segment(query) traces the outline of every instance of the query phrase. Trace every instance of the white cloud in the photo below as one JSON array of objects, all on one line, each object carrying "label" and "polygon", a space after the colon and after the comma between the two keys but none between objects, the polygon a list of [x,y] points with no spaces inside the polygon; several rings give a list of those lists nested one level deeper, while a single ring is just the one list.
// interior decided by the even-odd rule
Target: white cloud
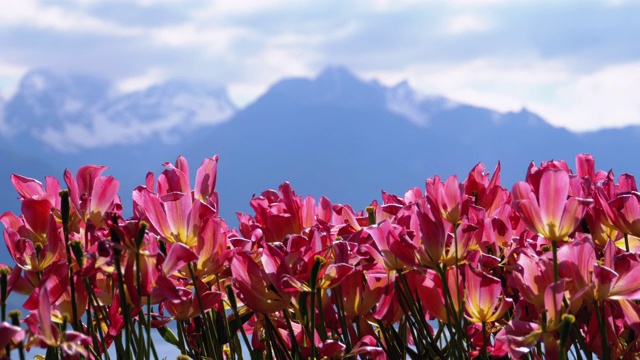
[{"label": "white cloud", "polygon": [[263,49],[257,50],[251,57],[237,58],[236,61],[245,69],[243,79],[231,79],[227,84],[230,95],[236,104],[243,106],[251,102],[264,93],[274,83],[284,77],[314,77],[318,69],[318,64],[323,62],[323,55],[315,47],[335,40],[347,37],[358,29],[357,24],[347,24],[347,25],[321,33],[304,33],[286,32],[263,40]]},{"label": "white cloud", "polygon": [[195,23],[185,23],[177,26],[170,26],[153,29],[149,31],[151,38],[157,43],[173,47],[192,47],[205,49],[209,54],[222,56],[229,50],[229,46],[235,41],[243,37],[250,37],[254,36],[253,32],[246,28],[234,27],[224,27],[202,26]]},{"label": "white cloud", "polygon": [[[137,143],[144,140],[153,135],[157,135],[166,143],[177,141],[180,137],[176,129],[193,128],[205,125],[214,125],[226,121],[234,114],[235,110],[226,104],[213,99],[183,94],[174,98],[171,103],[171,107],[167,108],[162,117],[151,121],[138,119],[125,113],[129,118],[121,118],[115,119],[100,113],[93,113],[89,124],[77,123],[65,123],[61,129],[56,129],[49,127],[32,131],[32,135],[58,151],[68,153],[74,153],[81,149],[97,148],[115,144],[126,144]],[[4,129],[0,121],[0,131]]]},{"label": "white cloud", "polygon": [[243,75],[244,80],[238,81],[231,80],[227,85],[231,96],[235,102],[241,106],[250,102],[262,94],[272,85],[284,77],[309,77],[314,76],[316,71],[315,62],[319,56],[312,51],[302,51],[296,48],[288,48],[272,47],[261,51],[254,56],[241,60],[246,71]]},{"label": "white cloud", "polygon": [[[108,18],[97,12],[95,5],[111,4],[111,0],[80,0],[51,2],[33,0],[1,1],[0,29],[16,37],[46,31],[51,46],[42,46],[42,41],[25,41],[25,47],[15,46],[16,40],[0,39],[0,45],[9,50],[3,58],[13,62],[9,65],[0,62],[0,97],[8,98],[29,66],[50,66],[54,70],[85,72],[117,79],[116,87],[121,93],[141,90],[174,76],[195,77],[201,73],[204,81],[216,81],[226,85],[235,101],[241,105],[249,103],[282,77],[315,75],[326,64],[344,64],[369,78],[379,78],[390,86],[406,78],[421,93],[444,95],[454,100],[504,111],[519,110],[523,105],[542,115],[554,124],[580,130],[639,122],[640,114],[630,94],[639,93],[640,69],[635,65],[640,49],[628,40],[593,42],[584,32],[593,17],[548,19],[542,17],[548,14],[563,16],[581,12],[582,7],[612,22],[619,16],[619,11],[602,11],[614,6],[629,6],[637,0],[601,0],[586,7],[581,2],[565,2],[555,11],[531,0],[471,0],[454,0],[444,3],[433,0],[363,0],[353,3],[294,0],[230,0],[190,2],[186,0],[118,0],[117,9],[130,7],[136,11],[128,20],[157,14],[158,20],[139,22],[152,25],[122,25],[113,11]],[[540,32],[540,20],[552,30],[568,30],[556,38]],[[469,36],[481,33],[488,43],[468,46]],[[89,49],[72,44],[75,34],[81,34]],[[635,33],[629,22],[620,21],[619,32]],[[59,49],[57,34],[67,54],[56,56],[50,51]],[[602,27],[602,38],[618,34]],[[131,61],[111,61],[125,56]],[[622,61],[627,63],[602,67]]]},{"label": "white cloud", "polygon": [[630,3],[634,0],[607,0],[604,2],[612,6],[621,6],[628,3]]},{"label": "white cloud", "polygon": [[245,82],[238,82],[230,83],[227,87],[230,97],[234,104],[241,108],[248,105],[266,92],[269,86],[268,82],[262,82],[249,81]]},{"label": "white cloud", "polygon": [[141,6],[144,6],[148,7],[157,5],[162,4],[175,4],[186,3],[189,1],[185,0],[135,0],[135,3]]},{"label": "white cloud", "polygon": [[87,32],[120,36],[129,36],[141,34],[141,29],[133,27],[128,27],[110,22],[79,12],[69,10],[59,6],[46,6],[34,0],[22,0],[20,1],[3,2],[0,14],[0,23],[2,27],[21,25],[32,27],[36,27],[61,31],[72,31]]},{"label": "white cloud", "polygon": [[120,80],[114,85],[117,91],[125,93],[143,90],[151,86],[161,83],[167,79],[167,75],[165,71],[159,68],[151,68],[143,74],[136,76]]},{"label": "white cloud", "polygon": [[233,0],[218,0],[211,3],[207,8],[199,10],[196,15],[200,18],[210,18],[208,17],[223,18],[232,15],[239,15],[263,12],[263,11],[299,5],[307,6],[304,1],[300,0],[245,0],[241,1]]},{"label": "white cloud", "polygon": [[21,77],[28,71],[28,67],[24,66],[7,63],[0,62],[0,98],[9,98],[17,90],[17,86]]},{"label": "white cloud", "polygon": [[453,35],[458,35],[473,32],[484,32],[490,30],[494,27],[494,22],[487,18],[487,17],[471,13],[465,13],[456,15],[446,20],[444,28],[445,33]]},{"label": "white cloud", "polygon": [[398,11],[414,5],[424,4],[424,0],[367,0],[363,1],[364,5],[372,9],[377,12],[389,12]]},{"label": "white cloud", "polygon": [[477,7],[482,7],[500,5],[510,3],[531,1],[529,0],[472,0],[451,0],[450,3],[451,5],[462,8]]},{"label": "white cloud", "polygon": [[487,58],[459,64],[418,64],[396,71],[379,72],[371,71],[364,74],[369,78],[378,78],[387,85],[392,85],[404,79],[410,79],[413,86],[421,92],[428,94],[441,94],[455,101],[489,108],[504,112],[520,110],[523,106],[540,115],[552,125],[565,127],[574,131],[586,131],[599,129],[605,127],[617,127],[634,124],[640,125],[640,103],[637,99],[640,89],[640,61],[610,66],[588,73],[575,72],[566,62],[537,59],[514,61]]},{"label": "white cloud", "polygon": [[555,92],[555,99],[551,102],[534,102],[531,107],[554,123],[568,126],[572,129],[581,131],[594,130],[604,127],[619,127],[632,124],[640,125],[640,103],[637,98],[640,93],[640,61],[608,66],[592,73],[575,77],[571,81],[558,86]]},{"label": "white cloud", "polygon": [[364,73],[369,78],[378,77],[386,84],[391,85],[407,78],[415,88],[422,93],[444,95],[456,101],[489,107],[502,111],[516,110],[525,104],[526,99],[539,98],[543,100],[548,100],[548,94],[545,90],[551,87],[556,87],[570,80],[571,74],[564,63],[555,61],[546,61],[538,59],[511,61],[507,59],[489,58],[484,58],[456,64],[444,63],[437,64],[429,63],[411,65],[394,71]]},{"label": "white cloud", "polygon": [[334,29],[327,29],[327,31],[309,33],[297,32],[285,32],[266,39],[266,46],[290,46],[307,47],[325,44],[332,41],[344,39],[357,32],[360,27],[354,23],[350,23]]}]

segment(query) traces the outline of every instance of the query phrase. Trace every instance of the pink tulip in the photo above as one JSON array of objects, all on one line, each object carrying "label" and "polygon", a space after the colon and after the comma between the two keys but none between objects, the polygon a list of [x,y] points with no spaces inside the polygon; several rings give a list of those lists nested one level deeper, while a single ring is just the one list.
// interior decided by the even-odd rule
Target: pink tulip
[{"label": "pink tulip", "polygon": [[389,270],[395,270],[402,269],[410,265],[418,264],[416,254],[416,248],[407,240],[402,228],[385,220],[377,226],[368,228],[365,231],[370,234],[377,249],[372,249],[367,245],[361,245],[361,249],[366,249],[372,256],[377,257],[377,260]]},{"label": "pink tulip", "polygon": [[440,275],[433,270],[427,270],[426,276],[420,277],[416,277],[414,280],[422,279],[422,283],[415,283],[415,288],[421,302],[428,314],[443,322],[448,324],[453,323],[455,318],[459,315],[460,307],[463,302],[464,286],[462,279],[458,272],[453,266],[447,269],[445,276],[451,302],[445,292],[444,284]]},{"label": "pink tulip", "polygon": [[640,193],[636,192],[632,192],[618,195],[614,199],[607,201],[603,190],[599,189],[597,195],[603,211],[609,221],[615,228],[624,233],[635,236],[640,236]]},{"label": "pink tulip", "polygon": [[24,340],[26,336],[24,330],[17,326],[14,326],[6,322],[0,322],[0,358],[8,355],[5,350],[10,346],[14,347],[13,346],[20,343]]},{"label": "pink tulip", "polygon": [[595,296],[597,300],[609,299],[640,300],[640,260],[637,254],[625,253],[618,255],[615,254],[617,247],[610,240],[605,249],[604,264],[594,264],[593,277],[595,288]]},{"label": "pink tulip", "polygon": [[178,192],[174,192],[163,195],[154,194],[147,189],[139,186],[133,193],[134,202],[139,212],[139,216],[144,219],[149,221],[152,226],[152,230],[166,241],[170,243],[174,243],[179,242],[191,247],[197,244],[198,240],[198,231],[204,219],[215,215],[215,210],[198,199],[192,202],[190,194]]},{"label": "pink tulip", "polygon": [[544,291],[544,304],[540,306],[540,311],[544,313],[546,322],[539,319],[535,322],[523,320],[519,317],[522,315],[520,310],[516,310],[516,316],[508,324],[505,329],[496,336],[496,339],[506,344],[511,355],[515,358],[519,358],[526,354],[542,340],[545,346],[545,357],[554,359],[559,358],[559,353],[564,350],[559,348],[558,335],[558,331],[563,322],[562,303],[565,285],[564,279],[556,283],[550,284]]},{"label": "pink tulip", "polygon": [[196,173],[196,180],[194,190],[194,198],[198,199],[207,204],[216,210],[220,209],[219,208],[218,192],[215,189],[217,178],[217,172],[218,156],[216,155],[211,158],[205,158]]},{"label": "pink tulip", "polygon": [[166,168],[158,177],[158,194],[163,195],[175,192],[190,194],[191,188],[189,178],[189,168],[187,160],[183,156],[179,156],[176,161],[176,166],[169,162],[162,164]]},{"label": "pink tulip", "polygon": [[485,273],[471,268],[469,265],[465,268],[466,290],[465,305],[466,313],[465,315],[469,321],[476,323],[481,323],[492,322],[500,319],[513,304],[512,300],[502,296],[502,287],[500,279],[496,278]]},{"label": "pink tulip", "polygon": [[230,260],[230,266],[233,277],[233,284],[240,299],[250,308],[257,312],[267,314],[273,313],[281,310],[289,305],[289,295],[278,293],[265,270],[260,267],[248,254],[241,252],[236,252]]},{"label": "pink tulip", "polygon": [[501,165],[499,162],[494,171],[493,177],[489,180],[489,174],[484,172],[486,168],[482,163],[478,163],[469,173],[467,178],[463,183],[464,193],[474,199],[473,203],[485,209],[488,215],[493,215],[495,211],[508,201],[510,200],[510,195],[509,191],[500,186],[500,175]]},{"label": "pink tulip", "polygon": [[[27,271],[38,272],[43,271],[53,262],[59,259],[63,248],[63,245],[58,225],[52,212],[45,209],[34,209],[32,208],[28,211],[31,224],[26,223],[21,219],[10,213],[6,213],[0,216],[0,221],[7,227],[4,231],[4,235],[5,243],[10,254],[18,266]],[[24,201],[28,206],[32,201],[34,204],[51,204],[46,200],[33,200],[29,199]]]},{"label": "pink tulip", "polygon": [[460,219],[462,215],[465,215],[468,207],[472,203],[472,199],[464,193],[463,184],[459,183],[455,175],[450,176],[443,184],[440,177],[436,176],[427,180],[426,185],[426,196],[432,200],[435,207],[434,211],[440,211],[440,216],[451,224],[456,224]]},{"label": "pink tulip", "polygon": [[345,314],[350,317],[363,316],[371,311],[379,302],[386,286],[389,284],[386,272],[370,272],[365,275],[362,270],[356,270],[346,276],[341,285],[343,305]]},{"label": "pink tulip", "polygon": [[592,155],[588,154],[580,154],[576,156],[576,172],[579,177],[584,179],[588,178],[591,185],[599,183],[603,181],[607,178],[607,172],[600,170],[596,172],[595,167],[595,161]]},{"label": "pink tulip", "polygon": [[415,214],[418,220],[420,235],[420,239],[426,255],[423,260],[424,264],[433,268],[439,266],[444,254],[448,232],[452,230],[449,223],[445,223],[440,215],[436,213],[435,204],[429,199],[424,198],[417,201],[417,210]]},{"label": "pink tulip", "polygon": [[64,337],[52,320],[52,316],[50,307],[51,303],[49,296],[49,291],[45,286],[39,289],[38,302],[38,309],[24,320],[28,324],[30,332],[35,336],[34,345],[45,348],[48,347],[61,348],[65,355],[71,357],[79,355],[87,357],[89,352],[84,348],[91,345],[91,338],[77,332],[69,330],[64,331]]},{"label": "pink tulip", "polygon": [[104,216],[107,212],[112,211],[120,212],[121,204],[117,192],[119,188],[119,183],[115,178],[102,176],[100,175],[108,168],[105,166],[87,165],[80,168],[77,173],[75,179],[70,170],[66,169],[64,173],[64,180],[68,187],[71,204],[83,221],[91,221],[97,227],[104,225]]},{"label": "pink tulip", "polygon": [[594,300],[593,283],[592,279],[595,263],[596,265],[596,254],[593,240],[588,236],[583,236],[559,248],[557,256],[558,258],[560,274],[563,278],[571,279],[567,284],[567,290],[571,296],[572,305],[580,299],[584,297],[589,302]]},{"label": "pink tulip", "polygon": [[573,197],[569,197],[570,178],[568,172],[563,170],[549,168],[541,171],[538,189],[526,182],[519,182],[515,184],[512,191],[514,199],[514,208],[521,216],[525,224],[533,231],[543,236],[550,241],[563,241],[573,232],[583,218],[588,207],[594,200]]},{"label": "pink tulip", "polygon": [[217,291],[208,291],[202,283],[199,283],[200,298],[198,299],[195,291],[191,291],[185,288],[177,288],[180,298],[175,300],[168,300],[161,303],[173,319],[183,321],[188,320],[201,315],[204,311],[206,312],[212,309],[222,298],[223,294]]},{"label": "pink tulip", "polygon": [[14,174],[11,174],[11,181],[14,187],[19,194],[21,200],[30,199],[40,200],[43,199],[47,200],[51,203],[52,207],[60,208],[60,198],[59,193],[61,189],[59,182],[56,178],[49,176],[45,176],[45,187],[37,180]]},{"label": "pink tulip", "polygon": [[517,263],[518,267],[509,279],[508,285],[514,287],[519,290],[521,296],[529,302],[537,306],[541,307],[545,305],[545,290],[554,283],[553,263],[550,259],[542,257],[538,257],[535,253],[527,248],[519,255]]}]

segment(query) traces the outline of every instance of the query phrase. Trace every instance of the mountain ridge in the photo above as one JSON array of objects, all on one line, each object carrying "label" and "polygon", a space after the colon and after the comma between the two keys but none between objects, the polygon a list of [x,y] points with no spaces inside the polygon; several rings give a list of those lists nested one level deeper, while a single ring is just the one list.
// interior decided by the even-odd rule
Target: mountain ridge
[{"label": "mountain ridge", "polygon": [[59,75],[48,70],[34,69],[24,76],[15,95],[6,101],[3,107],[4,115],[1,119],[0,134],[10,143],[17,138],[17,143],[21,143],[28,139],[31,145],[40,150],[47,149],[62,153],[76,152],[84,149],[140,142],[153,138],[169,143],[173,134],[192,130],[200,126],[211,125],[228,120],[238,110],[222,87],[172,80],[140,91],[113,95],[113,85],[102,79],[83,75]]},{"label": "mountain ridge", "polygon": [[[194,171],[204,157],[220,154],[219,186],[223,218],[233,221],[236,211],[250,212],[248,204],[251,196],[288,180],[300,194],[325,195],[335,202],[350,203],[356,208],[364,207],[384,190],[399,194],[414,186],[423,187],[425,179],[437,173],[443,176],[455,174],[462,178],[479,161],[491,170],[501,160],[505,187],[523,178],[529,162],[563,158],[571,163],[577,153],[592,152],[600,168],[632,173],[640,167],[640,162],[628,155],[633,153],[633,144],[640,140],[640,127],[577,134],[551,125],[529,109],[503,113],[486,108],[460,103],[443,97],[418,94],[405,81],[392,86],[363,80],[346,68],[332,66],[313,78],[289,78],[276,82],[262,95],[244,108],[236,108],[222,87],[192,86],[187,82],[169,82],[169,88],[159,85],[121,97],[110,97],[110,102],[85,100],[111,109],[103,119],[102,128],[88,128],[95,132],[120,126],[119,138],[100,146],[80,146],[92,142],[92,132],[74,133],[72,138],[59,140],[63,146],[80,148],[77,152],[62,151],[41,140],[61,133],[49,133],[37,126],[31,130],[41,134],[23,131],[12,137],[4,134],[5,157],[23,156],[22,175],[43,179],[42,169],[53,170],[47,174],[60,178],[65,167],[75,171],[79,166],[90,163],[110,166],[107,173],[119,179],[125,208],[130,208],[130,191],[143,182],[147,171],[162,171],[162,163],[175,160],[178,155],[186,155]],[[7,189],[0,199],[16,209],[17,204],[8,179],[15,169],[8,165],[0,168],[0,185]],[[226,112],[227,116],[209,122],[198,120],[194,115]],[[178,115],[162,123],[160,116],[173,111]],[[55,104],[64,104],[65,94],[56,94],[63,97],[49,99]],[[82,130],[84,118],[68,120]],[[105,94],[110,92],[101,86],[95,93]],[[137,122],[126,119],[135,115],[141,117]],[[54,121],[59,112],[51,110]],[[9,113],[9,123],[17,117]],[[181,93],[191,100],[180,100]],[[127,122],[137,126],[126,128]],[[31,86],[38,89],[37,80]]]}]

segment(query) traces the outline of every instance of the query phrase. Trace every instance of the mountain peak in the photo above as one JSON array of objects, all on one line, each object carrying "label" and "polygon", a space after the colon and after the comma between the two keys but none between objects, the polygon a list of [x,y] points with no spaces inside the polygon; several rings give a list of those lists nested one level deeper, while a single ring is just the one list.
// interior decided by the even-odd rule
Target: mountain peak
[{"label": "mountain peak", "polygon": [[278,106],[293,107],[301,105],[324,106],[333,106],[344,109],[381,109],[384,105],[384,90],[377,82],[365,82],[359,78],[346,68],[341,66],[329,66],[322,71],[314,78],[290,78],[282,80],[271,87],[256,103],[265,102],[278,102]]},{"label": "mountain peak", "polygon": [[331,81],[335,82],[350,81],[361,81],[356,75],[347,68],[343,66],[328,66],[320,72],[316,78],[316,81]]},{"label": "mountain peak", "polygon": [[54,83],[60,82],[60,79],[49,70],[45,69],[35,69],[28,72],[22,79],[20,83],[20,91],[27,92],[41,92],[45,90]]},{"label": "mountain peak", "polygon": [[68,93],[73,93],[74,96],[93,101],[105,95],[109,88],[109,84],[106,80],[88,75],[78,74],[61,74],[45,68],[37,68],[28,72],[21,80],[18,93],[27,96],[40,96],[37,94],[46,93],[48,97],[57,92]]},{"label": "mountain peak", "polygon": [[103,79],[74,74],[59,74],[46,69],[36,69],[27,73],[21,81],[18,92],[0,109],[4,114],[0,120],[0,134],[8,138],[14,138],[21,133],[62,152],[72,152],[81,149],[110,146],[115,143],[136,143],[152,138],[174,141],[185,133],[198,127],[212,125],[225,121],[235,114],[236,108],[229,99],[225,89],[217,86],[180,80],[173,80],[136,92],[124,94],[111,93],[112,84]]}]

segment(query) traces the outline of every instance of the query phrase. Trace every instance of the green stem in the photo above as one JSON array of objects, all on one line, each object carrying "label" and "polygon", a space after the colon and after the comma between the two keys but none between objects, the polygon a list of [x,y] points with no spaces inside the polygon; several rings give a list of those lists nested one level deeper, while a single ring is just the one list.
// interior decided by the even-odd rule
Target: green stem
[{"label": "green stem", "polygon": [[324,319],[324,314],[322,297],[324,292],[321,288],[317,293],[318,313],[319,317],[322,321],[319,321],[319,335],[324,343],[327,339],[327,332]]},{"label": "green stem", "polygon": [[226,287],[229,303],[230,301],[231,308],[234,314],[234,319],[237,327],[241,332],[245,345],[250,354],[253,354],[253,350],[250,343],[245,331],[238,311],[236,297],[230,284]]},{"label": "green stem", "polygon": [[342,295],[341,285],[334,288],[332,294],[334,297],[334,301],[336,308],[337,314],[339,318],[342,334],[342,340],[346,347],[345,352],[348,353],[351,351],[352,347],[349,330],[348,329],[346,320],[346,316],[344,312],[344,307]]},{"label": "green stem", "polygon": [[207,335],[207,340],[210,340],[205,342],[205,346],[210,354],[215,360],[220,359],[217,349],[221,350],[221,346],[219,344],[219,338],[215,326],[212,322],[210,318],[205,311],[197,281],[197,279],[191,263],[188,263],[187,266],[193,282],[194,289],[198,303],[203,319],[205,322],[205,331]]},{"label": "green stem", "polygon": [[150,302],[151,302],[150,296],[147,299],[147,305],[149,310],[146,318],[143,316],[138,318],[142,321],[144,327],[147,334],[147,341],[146,345],[147,351],[151,351],[151,352],[156,360],[158,359],[158,355],[152,337],[150,336],[151,328],[151,314],[152,310]]},{"label": "green stem", "polygon": [[302,359],[302,354],[301,354],[299,346],[296,339],[294,330],[293,329],[290,317],[289,317],[287,309],[283,309],[282,312],[286,322],[290,338],[291,339],[292,353],[294,353],[296,359]]},{"label": "green stem", "polygon": [[185,347],[186,340],[185,342],[184,326],[183,321],[179,320],[177,322],[177,326],[179,342],[178,342],[180,350],[182,355],[187,355],[186,346]]},{"label": "green stem", "polygon": [[482,322],[482,327],[483,347],[483,354],[484,358],[488,360],[489,359],[489,355],[487,350],[488,348],[488,342],[487,335],[486,322]]},{"label": "green stem", "polygon": [[283,359],[292,360],[291,354],[288,351],[285,344],[276,328],[266,314],[263,314],[265,320],[266,332],[265,332],[269,337],[269,342],[273,344],[273,348],[277,353],[277,359]]},{"label": "green stem", "polygon": [[0,271],[0,302],[1,310],[0,321],[6,321],[6,302],[8,291],[8,276],[10,272],[8,268],[2,268]]},{"label": "green stem", "polygon": [[[145,345],[143,333],[144,334],[148,333],[143,330],[143,322],[144,314],[142,310],[142,304],[138,309],[138,332],[139,336],[138,341],[138,348],[141,352],[145,348],[144,343]],[[140,251],[139,247],[135,257],[136,269],[136,285],[138,293],[138,297],[141,298],[142,294],[141,289],[141,284],[140,257]],[[150,357],[149,349],[147,346],[145,353],[147,359],[151,358]]]},{"label": "green stem", "polygon": [[[19,327],[21,326],[19,318],[20,316],[20,311],[16,310],[9,312],[9,316],[11,319],[12,325]],[[19,354],[20,360],[25,360],[24,346],[23,342],[19,342],[17,345],[19,352]]]},{"label": "green stem", "polygon": [[436,345],[433,337],[429,329],[429,325],[426,321],[423,313],[414,298],[404,273],[399,272],[398,277],[400,280],[396,287],[398,293],[401,300],[401,306],[404,301],[409,313],[412,316],[408,319],[410,324],[413,323],[419,334],[427,334],[427,339],[421,336],[415,340],[422,340],[423,344],[425,350],[430,348],[437,356],[442,358],[443,355]]},{"label": "green stem", "polygon": [[609,347],[608,342],[604,314],[600,309],[600,306],[602,303],[604,311],[604,302],[596,301],[594,304],[595,311],[600,331],[602,343],[603,353],[603,360],[610,360],[611,356]]},{"label": "green stem", "polygon": [[[129,307],[126,299],[126,295],[124,283],[124,278],[121,266],[121,260],[120,238],[114,229],[111,229],[111,238],[115,245],[113,248],[115,266],[117,274],[122,313],[125,321],[125,352],[127,357],[131,357],[131,343],[130,341],[131,333],[128,320],[130,317]],[[115,215],[112,220],[117,224],[118,219]]]},{"label": "green stem", "polygon": [[[104,335],[101,324],[102,320],[100,319],[108,319],[103,308],[99,304],[96,296],[90,283],[89,279],[85,277],[84,279],[85,287],[88,293],[88,305],[93,306],[94,312],[97,316],[94,316],[96,322],[98,335],[102,344],[106,344],[104,339]],[[117,336],[114,341],[116,348],[117,353],[122,353],[123,351],[122,345],[120,340]],[[107,360],[110,360],[109,352],[104,349],[103,350]]]},{"label": "green stem", "polygon": [[71,255],[69,231],[70,206],[69,199],[69,190],[64,190],[59,193],[61,200],[61,211],[62,223],[68,267],[68,271],[71,301],[72,308],[71,321],[72,328],[76,331],[81,332],[81,327],[78,322],[77,311],[74,276],[73,275],[73,265]]},{"label": "green stem", "polygon": [[628,235],[627,233],[624,233],[625,246],[626,252],[627,252],[631,251],[629,250],[630,248],[629,244]]},{"label": "green stem", "polygon": [[552,245],[553,262],[554,270],[554,278],[555,282],[558,282],[559,280],[558,264],[557,255],[557,241],[551,241]]}]

